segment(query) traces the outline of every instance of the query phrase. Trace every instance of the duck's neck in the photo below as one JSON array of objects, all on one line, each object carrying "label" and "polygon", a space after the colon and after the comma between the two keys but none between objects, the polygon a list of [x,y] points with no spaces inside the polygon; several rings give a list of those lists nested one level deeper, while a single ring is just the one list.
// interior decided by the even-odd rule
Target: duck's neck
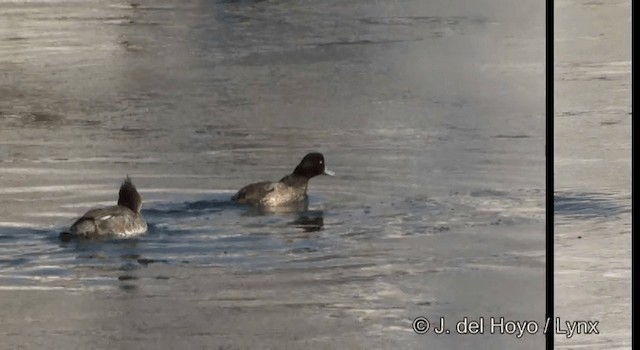
[{"label": "duck's neck", "polygon": [[280,181],[281,182],[288,186],[295,187],[304,187],[306,193],[306,189],[308,184],[309,179],[305,176],[300,176],[295,174],[291,174],[282,178]]}]

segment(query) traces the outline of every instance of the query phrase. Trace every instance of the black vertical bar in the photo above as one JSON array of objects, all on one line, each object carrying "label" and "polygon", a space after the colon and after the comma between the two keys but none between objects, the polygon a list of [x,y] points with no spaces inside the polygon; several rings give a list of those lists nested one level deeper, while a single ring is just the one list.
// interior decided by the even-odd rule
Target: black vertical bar
[{"label": "black vertical bar", "polygon": [[554,170],[554,100],[554,29],[554,13],[553,0],[547,0],[546,3],[546,143],[545,147],[546,159],[546,319],[549,324],[546,335],[546,349],[554,349],[553,327],[554,315]]}]

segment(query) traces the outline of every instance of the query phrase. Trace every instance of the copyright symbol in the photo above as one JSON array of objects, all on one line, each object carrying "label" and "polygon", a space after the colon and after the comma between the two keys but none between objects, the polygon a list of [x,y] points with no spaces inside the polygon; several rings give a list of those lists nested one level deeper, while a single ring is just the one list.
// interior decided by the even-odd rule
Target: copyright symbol
[{"label": "copyright symbol", "polygon": [[418,317],[413,320],[412,327],[415,333],[419,334],[423,334],[427,333],[430,327],[430,323],[427,318],[423,317]]}]

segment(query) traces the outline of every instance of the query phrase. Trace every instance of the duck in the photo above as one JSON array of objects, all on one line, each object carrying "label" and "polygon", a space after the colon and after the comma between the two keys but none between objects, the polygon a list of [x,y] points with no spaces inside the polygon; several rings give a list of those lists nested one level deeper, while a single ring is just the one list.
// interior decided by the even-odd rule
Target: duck
[{"label": "duck", "polygon": [[323,154],[317,152],[313,152],[305,155],[291,174],[285,176],[277,182],[267,181],[252,183],[243,187],[233,195],[231,200],[239,204],[246,204],[263,207],[273,207],[286,206],[307,201],[308,198],[307,193],[308,183],[310,179],[316,176],[321,175],[335,176],[335,173],[327,168]]},{"label": "duck", "polygon": [[72,224],[69,229],[60,233],[60,239],[64,241],[74,238],[84,238],[88,239],[106,237],[126,238],[139,236],[146,233],[148,229],[147,223],[141,214],[142,198],[128,175],[120,187],[117,205],[89,210]]}]

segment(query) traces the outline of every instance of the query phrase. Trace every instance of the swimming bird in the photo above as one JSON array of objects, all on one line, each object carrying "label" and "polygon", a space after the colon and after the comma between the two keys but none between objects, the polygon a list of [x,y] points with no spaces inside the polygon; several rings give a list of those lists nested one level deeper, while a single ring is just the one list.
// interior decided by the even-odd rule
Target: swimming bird
[{"label": "swimming bird", "polygon": [[60,234],[60,239],[64,240],[68,240],[75,237],[80,238],[115,237],[121,238],[137,236],[146,233],[148,227],[146,222],[140,212],[142,205],[142,199],[128,175],[120,187],[117,205],[103,208],[94,209],[89,211],[73,223],[69,229]]},{"label": "swimming bird", "polygon": [[334,176],[335,174],[326,167],[324,157],[321,153],[314,152],[306,155],[301,161],[291,174],[287,175],[277,182],[264,181],[250,184],[240,189],[231,199],[240,204],[247,204],[266,207],[271,207],[284,206],[301,202],[307,200],[307,193],[308,181],[313,177],[320,175],[325,175]]}]

